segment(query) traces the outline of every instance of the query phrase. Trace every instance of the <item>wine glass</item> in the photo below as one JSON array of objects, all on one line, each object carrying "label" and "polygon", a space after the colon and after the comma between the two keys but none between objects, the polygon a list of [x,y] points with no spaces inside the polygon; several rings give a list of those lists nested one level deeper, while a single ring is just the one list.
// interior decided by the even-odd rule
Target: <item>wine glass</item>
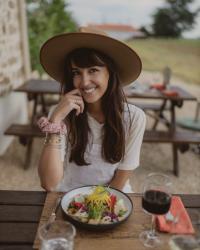
[{"label": "wine glass", "polygon": [[161,239],[160,239],[156,233],[155,228],[155,221],[156,215],[161,215],[166,214],[169,210],[171,203],[171,182],[168,176],[163,174],[155,173],[151,173],[146,177],[143,188],[142,202],[142,206],[145,212],[152,215],[151,228],[149,231],[145,231],[141,233],[139,237],[140,237],[141,242],[147,247],[154,247],[162,243]]}]

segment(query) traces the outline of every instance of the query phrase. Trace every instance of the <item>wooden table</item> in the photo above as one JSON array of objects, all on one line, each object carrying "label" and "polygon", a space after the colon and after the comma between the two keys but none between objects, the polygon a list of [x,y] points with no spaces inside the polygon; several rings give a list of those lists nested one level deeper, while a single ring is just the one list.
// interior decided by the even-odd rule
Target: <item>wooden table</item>
[{"label": "wooden table", "polygon": [[[168,100],[170,104],[170,111],[171,117],[170,122],[166,122],[166,124],[169,124],[169,129],[173,132],[176,128],[176,120],[175,107],[182,107],[184,101],[195,101],[196,99],[195,97],[185,90],[179,87],[171,85],[169,89],[178,93],[177,97],[170,97],[163,94],[159,91],[151,90],[147,89],[146,91],[137,92],[132,88],[126,89],[125,93],[128,99],[132,99],[134,100],[138,98],[141,99],[150,99],[163,100],[163,104],[162,104],[159,112],[160,118],[165,107]],[[32,123],[35,117],[38,104],[39,97],[41,98],[41,102],[44,110],[45,110],[45,106],[44,95],[47,94],[59,94],[61,91],[61,85],[57,82],[53,80],[29,80],[23,85],[14,90],[17,92],[23,92],[28,94],[29,98],[34,100],[34,105],[32,115]],[[157,123],[154,126],[156,127]]]},{"label": "wooden table", "polygon": [[[196,97],[195,97],[185,90],[179,87],[171,85],[169,89],[178,93],[178,95],[174,97],[170,97],[163,94],[159,91],[151,90],[148,89],[145,91],[136,92],[134,88],[126,89],[125,94],[129,100],[142,99],[146,99],[162,100],[163,102],[160,108],[158,116],[163,119],[171,132],[176,131],[176,118],[175,107],[182,107],[184,101],[196,101]],[[33,123],[36,115],[39,98],[41,98],[42,108],[45,113],[46,107],[44,96],[46,94],[59,94],[61,91],[61,85],[57,82],[53,80],[29,80],[23,85],[14,90],[17,92],[22,92],[27,93],[29,99],[33,99],[34,103],[31,121]],[[166,106],[168,100],[170,104],[170,114],[171,118],[169,122],[162,114]],[[155,129],[159,120],[158,118],[157,121],[154,125],[154,129]]]},{"label": "wooden table", "polygon": [[[174,86],[172,85],[169,87],[171,91],[172,90],[176,91],[179,95],[176,97],[170,97],[163,94],[159,91],[150,90],[148,89],[145,91],[135,91],[135,89],[134,88],[126,89],[125,93],[128,98],[137,99],[137,98],[142,99],[146,99],[169,100],[171,103],[173,107],[172,108],[177,107],[175,106],[181,107],[183,103],[183,101],[195,101],[197,97],[195,97],[185,90],[180,87]],[[23,85],[14,90],[17,92],[22,92],[26,93],[33,99],[36,106],[37,106],[39,96],[42,96],[46,94],[59,94],[61,91],[61,85],[57,82],[53,80],[47,80],[31,79],[23,84]]]},{"label": "wooden table", "polygon": [[[159,100],[163,101],[161,106],[159,112],[160,117],[164,118],[162,114],[162,117],[161,115],[165,109],[166,105],[167,105],[167,101],[170,102],[170,109],[169,107],[170,115],[171,117],[170,122],[166,123],[171,131],[173,132],[176,128],[176,116],[175,109],[176,107],[180,108],[182,107],[184,102],[187,101],[197,101],[196,97],[192,95],[188,92],[182,88],[177,86],[169,85],[168,90],[177,92],[179,94],[176,96],[168,96],[164,94],[160,91],[153,89],[147,89],[143,91],[139,91],[139,92],[133,88],[128,89],[125,93],[126,93],[127,98],[130,100],[140,99]],[[155,128],[157,124],[158,123],[154,124],[154,128]]]},{"label": "wooden table", "polygon": [[47,104],[45,102],[44,95],[47,94],[53,95],[58,94],[61,92],[61,85],[57,82],[53,80],[44,80],[32,79],[26,82],[21,86],[16,89],[15,88],[15,92],[22,92],[27,94],[29,100],[33,100],[34,103],[33,108],[31,119],[32,124],[33,123],[37,114],[37,108],[39,104],[39,100],[41,102],[42,106],[43,113],[46,113],[46,106]]},{"label": "wooden table", "polygon": [[[173,158],[173,170],[175,175],[179,177],[178,148],[182,152],[188,151],[189,147],[190,143],[200,144],[200,135],[194,135],[194,133],[190,131],[184,132],[181,136],[177,130],[176,113],[176,108],[182,108],[184,101],[197,101],[196,97],[192,95],[188,92],[182,88],[174,85],[169,85],[168,90],[177,92],[177,96],[170,96],[166,95],[161,91],[154,89],[149,88],[145,88],[142,90],[138,89],[134,89],[134,86],[126,89],[125,93],[129,101],[134,103],[136,99],[143,100],[161,100],[161,104],[159,108],[155,110],[156,115],[151,115],[155,120],[154,124],[150,133],[150,141],[146,140],[149,142],[155,142],[154,140],[157,136],[156,142],[161,143],[167,139],[172,144]],[[162,138],[162,132],[159,131],[154,134],[153,131],[155,131],[159,122],[161,122],[165,124],[167,128],[168,134],[164,133]],[[169,108],[166,109],[169,111],[170,119],[166,118],[164,112],[168,103],[169,103]],[[153,107],[152,103],[149,105]]]},{"label": "wooden table", "polygon": [[51,80],[35,80],[31,79],[23,84],[23,85],[14,90],[16,92],[21,92],[26,93],[29,101],[33,100],[33,108],[31,112],[31,116],[30,123],[25,125],[19,124],[12,124],[8,127],[4,133],[6,135],[18,136],[21,144],[26,145],[26,151],[24,165],[25,170],[30,166],[32,150],[33,140],[36,137],[40,137],[41,135],[36,124],[38,119],[38,115],[43,116],[41,115],[47,116],[48,112],[48,107],[53,104],[51,99],[51,103],[47,103],[45,99],[45,95],[58,95],[61,90],[61,86],[58,82]]},{"label": "wooden table", "polygon": [[[32,247],[45,200],[46,194],[45,192],[17,191],[0,191],[0,249],[8,250],[30,250]],[[134,211],[129,220],[115,229],[100,233],[92,232],[85,232],[78,230],[75,242],[75,250],[81,250],[85,249],[90,250],[100,250],[104,249],[115,250],[128,249],[145,250],[145,249],[138,239],[138,236],[141,231],[150,227],[150,216],[147,215],[142,211],[141,206],[137,201],[141,199],[140,194],[131,194],[130,196],[133,201],[134,207]],[[200,195],[181,195],[184,204],[191,218],[192,222],[196,223],[195,215],[198,211],[200,215]],[[128,238],[124,230],[127,226],[132,227],[131,233]],[[167,234],[161,234],[161,237],[167,242],[171,235]],[[194,225],[198,233],[200,233],[200,221],[198,225]],[[164,244],[161,250],[169,250],[168,244]]]}]

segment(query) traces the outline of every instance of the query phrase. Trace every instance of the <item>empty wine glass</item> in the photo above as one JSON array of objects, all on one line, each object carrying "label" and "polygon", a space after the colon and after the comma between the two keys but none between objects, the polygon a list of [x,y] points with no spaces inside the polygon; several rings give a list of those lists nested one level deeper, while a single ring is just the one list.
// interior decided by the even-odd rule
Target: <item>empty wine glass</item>
[{"label": "empty wine glass", "polygon": [[169,210],[171,203],[171,182],[168,176],[163,174],[155,173],[151,173],[146,177],[143,188],[142,202],[142,206],[145,212],[146,212],[152,216],[151,227],[151,229],[147,231],[142,232],[140,235],[140,239],[143,244],[147,247],[154,247],[159,244],[162,243],[161,239],[159,238],[155,231],[155,216],[157,215],[161,215],[166,214]]},{"label": "empty wine glass", "polygon": [[183,250],[199,250],[200,248],[200,239],[191,235],[175,235],[171,237],[169,241],[169,245],[171,250],[178,250],[176,249]]}]

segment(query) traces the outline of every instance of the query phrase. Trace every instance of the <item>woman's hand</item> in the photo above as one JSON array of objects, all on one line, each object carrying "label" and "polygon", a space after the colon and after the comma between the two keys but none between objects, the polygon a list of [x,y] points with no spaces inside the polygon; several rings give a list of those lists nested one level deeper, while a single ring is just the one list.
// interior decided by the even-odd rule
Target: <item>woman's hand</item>
[{"label": "woman's hand", "polygon": [[109,186],[120,190],[123,190],[124,185],[125,185],[127,180],[130,178],[133,173],[133,170],[121,170],[117,169],[115,173],[113,178],[110,183]]},{"label": "woman's hand", "polygon": [[77,116],[84,111],[84,103],[80,90],[76,89],[73,90],[65,94],[61,99],[61,100],[54,111],[50,119],[53,122],[59,123],[59,122],[63,121],[68,114],[73,110],[75,109],[76,110],[76,114]]}]

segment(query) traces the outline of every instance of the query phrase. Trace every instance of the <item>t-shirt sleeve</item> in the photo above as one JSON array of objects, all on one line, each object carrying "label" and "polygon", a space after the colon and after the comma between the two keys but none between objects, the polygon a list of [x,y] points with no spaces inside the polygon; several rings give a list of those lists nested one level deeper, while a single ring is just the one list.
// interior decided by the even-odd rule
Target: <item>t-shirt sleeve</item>
[{"label": "t-shirt sleeve", "polygon": [[131,115],[131,121],[132,119],[131,128],[130,126],[126,126],[126,136],[125,149],[125,153],[124,158],[119,165],[118,169],[121,170],[132,170],[138,167],[140,163],[140,152],[143,139],[143,137],[146,125],[146,117],[144,112],[140,109],[135,106],[133,106],[130,111]]},{"label": "t-shirt sleeve", "polygon": [[[61,160],[63,163],[65,159],[66,145],[66,137],[65,135],[61,135],[61,146],[60,150]],[[51,107],[48,115],[48,118],[49,120],[51,116],[56,108],[56,105],[55,105]]]}]

